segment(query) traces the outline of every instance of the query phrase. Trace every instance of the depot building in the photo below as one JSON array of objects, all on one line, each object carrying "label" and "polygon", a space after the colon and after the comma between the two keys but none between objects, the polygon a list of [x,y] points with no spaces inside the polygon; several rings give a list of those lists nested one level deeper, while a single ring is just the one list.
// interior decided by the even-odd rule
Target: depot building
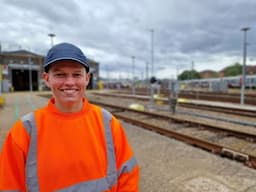
[{"label": "depot building", "polygon": [[[15,51],[8,51],[0,52],[0,92],[19,91],[30,91],[47,90],[41,77],[43,70],[44,56],[29,51],[23,50],[19,50]],[[99,77],[99,63],[96,62],[88,58],[90,67],[91,79],[88,88],[91,89],[95,88]]]}]

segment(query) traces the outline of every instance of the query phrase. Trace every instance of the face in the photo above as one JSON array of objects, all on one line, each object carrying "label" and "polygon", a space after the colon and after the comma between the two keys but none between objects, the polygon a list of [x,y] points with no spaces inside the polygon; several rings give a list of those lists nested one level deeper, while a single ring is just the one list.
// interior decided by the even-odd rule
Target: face
[{"label": "face", "polygon": [[50,68],[48,72],[43,74],[43,77],[47,86],[52,90],[55,100],[57,106],[62,107],[66,107],[70,105],[74,106],[76,105],[78,106],[82,104],[82,99],[84,96],[86,88],[89,82],[90,77],[89,73],[86,73],[86,69],[82,65],[77,62],[68,60],[62,60],[64,61],[59,61],[52,64],[51,64]]}]

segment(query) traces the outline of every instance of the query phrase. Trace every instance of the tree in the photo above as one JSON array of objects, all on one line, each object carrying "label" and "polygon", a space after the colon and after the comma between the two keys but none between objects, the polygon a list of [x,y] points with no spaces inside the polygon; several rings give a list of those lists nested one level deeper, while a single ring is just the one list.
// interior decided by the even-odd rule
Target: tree
[{"label": "tree", "polygon": [[198,72],[194,70],[187,70],[183,71],[178,77],[178,80],[185,80],[196,79],[200,79],[200,76]]},{"label": "tree", "polygon": [[238,63],[234,63],[236,64],[227,67],[223,70],[224,72],[224,76],[234,76],[241,75],[242,73],[242,65]]}]

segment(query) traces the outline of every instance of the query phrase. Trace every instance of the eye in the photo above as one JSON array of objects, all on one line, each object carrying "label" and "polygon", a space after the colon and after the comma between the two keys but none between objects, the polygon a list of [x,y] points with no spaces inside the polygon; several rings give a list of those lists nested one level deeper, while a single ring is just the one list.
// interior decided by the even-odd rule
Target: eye
[{"label": "eye", "polygon": [[74,77],[78,77],[77,78],[82,76],[82,74],[78,73],[73,74]]},{"label": "eye", "polygon": [[65,74],[63,73],[57,73],[53,75],[56,77],[59,78],[65,77]]}]

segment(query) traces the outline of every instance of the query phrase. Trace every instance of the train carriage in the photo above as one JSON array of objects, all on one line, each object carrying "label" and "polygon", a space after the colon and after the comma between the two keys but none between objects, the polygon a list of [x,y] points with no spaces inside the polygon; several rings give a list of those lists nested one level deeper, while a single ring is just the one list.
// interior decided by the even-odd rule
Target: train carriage
[{"label": "train carriage", "polygon": [[[196,79],[180,81],[183,83],[192,88],[208,88],[212,86],[212,84],[216,83],[223,84],[227,85],[228,88],[241,88],[242,84],[242,76],[241,75],[237,76],[234,76],[218,78],[197,79]],[[245,87],[248,88],[256,88],[256,75],[248,75],[246,76]]]}]

